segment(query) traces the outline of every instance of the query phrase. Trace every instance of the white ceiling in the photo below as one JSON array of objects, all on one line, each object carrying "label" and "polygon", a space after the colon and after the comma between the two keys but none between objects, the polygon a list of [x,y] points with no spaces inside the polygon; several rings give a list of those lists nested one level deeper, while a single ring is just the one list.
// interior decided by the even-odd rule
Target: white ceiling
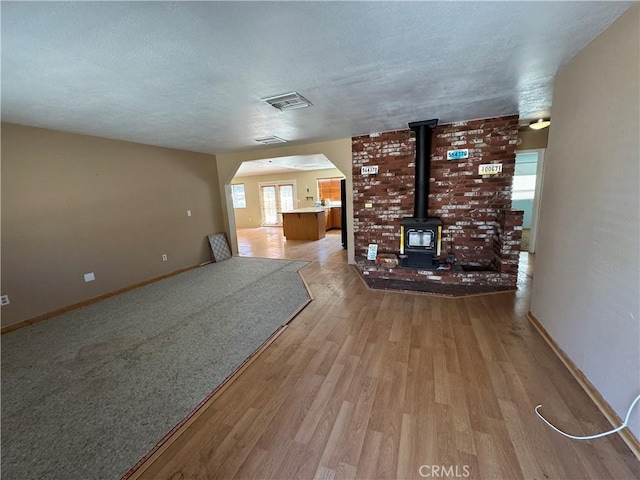
[{"label": "white ceiling", "polygon": [[276,173],[286,173],[327,169],[336,168],[334,164],[330,161],[322,154],[316,154],[314,155],[300,155],[280,157],[243,162],[236,173],[234,178],[256,175],[262,175]]},{"label": "white ceiling", "polygon": [[[342,138],[363,134],[406,128],[408,122],[437,117],[441,123],[518,113],[524,120],[550,114],[554,73],[634,3],[630,2],[521,2],[2,2],[2,120],[17,123],[208,153],[221,153],[262,147],[253,139],[273,135],[298,143]],[[313,103],[313,107],[281,113],[259,99],[293,91],[299,92]]]}]

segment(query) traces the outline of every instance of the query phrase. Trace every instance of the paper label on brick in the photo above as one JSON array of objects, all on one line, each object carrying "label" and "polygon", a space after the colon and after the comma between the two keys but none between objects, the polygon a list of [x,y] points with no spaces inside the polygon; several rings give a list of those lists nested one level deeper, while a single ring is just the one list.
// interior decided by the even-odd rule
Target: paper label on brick
[{"label": "paper label on brick", "polygon": [[478,167],[478,173],[481,175],[492,175],[502,173],[502,164],[483,164]]},{"label": "paper label on brick", "polygon": [[379,168],[376,164],[375,166],[362,166],[361,169],[361,175],[377,174]]},{"label": "paper label on brick", "polygon": [[469,153],[468,149],[459,149],[457,150],[451,150],[447,151],[447,160],[455,160],[466,159],[469,157]]}]

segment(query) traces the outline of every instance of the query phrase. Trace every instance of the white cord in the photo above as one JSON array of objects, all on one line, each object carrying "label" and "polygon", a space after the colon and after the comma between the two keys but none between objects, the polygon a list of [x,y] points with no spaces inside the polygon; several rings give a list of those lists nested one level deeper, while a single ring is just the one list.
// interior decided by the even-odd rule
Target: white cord
[{"label": "white cord", "polygon": [[560,430],[543,417],[539,410],[543,405],[537,405],[535,409],[536,414],[550,427],[557,432],[561,434],[566,437],[576,440],[589,440],[603,437],[617,432],[623,429],[628,426],[628,422],[631,415],[632,410],[640,400],[640,395],[638,395],[632,403],[630,407],[627,412],[624,422],[618,427],[612,430],[598,434],[587,436],[576,436],[568,434]]}]

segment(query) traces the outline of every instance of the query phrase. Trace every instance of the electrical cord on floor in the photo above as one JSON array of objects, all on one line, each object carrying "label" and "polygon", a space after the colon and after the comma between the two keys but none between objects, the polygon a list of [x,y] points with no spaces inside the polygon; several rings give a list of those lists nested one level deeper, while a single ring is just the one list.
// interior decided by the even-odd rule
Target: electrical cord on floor
[{"label": "electrical cord on floor", "polygon": [[576,440],[588,440],[600,438],[617,432],[623,429],[628,426],[628,422],[631,415],[632,410],[640,400],[640,395],[638,395],[632,403],[627,412],[624,422],[618,427],[612,430],[605,432],[593,435],[587,436],[576,436],[568,434],[560,430],[543,417],[539,410],[543,406],[538,404],[535,408],[536,414],[550,427],[557,432],[561,434],[566,437]]}]

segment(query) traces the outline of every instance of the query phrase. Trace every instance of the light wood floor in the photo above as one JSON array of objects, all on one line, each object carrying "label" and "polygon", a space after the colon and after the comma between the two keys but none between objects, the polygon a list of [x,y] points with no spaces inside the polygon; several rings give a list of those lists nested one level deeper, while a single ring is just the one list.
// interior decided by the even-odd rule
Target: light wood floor
[{"label": "light wood floor", "polygon": [[548,429],[534,414],[534,407],[542,402],[544,414],[561,428],[575,434],[591,434],[611,427],[552,351],[525,318],[529,301],[530,271],[521,275],[519,292],[456,299],[367,290],[352,267],[341,261],[315,261],[301,272],[316,298],[140,476],[145,479],[203,479],[226,478],[261,479],[360,478],[364,479],[421,478],[420,473],[434,478],[531,479],[627,479],[640,477],[639,463],[617,435],[586,443],[569,440]]},{"label": "light wood floor", "polygon": [[316,241],[288,240],[283,235],[282,227],[262,227],[260,228],[238,228],[237,232],[239,256],[296,260],[336,261],[346,263],[347,259],[346,252],[342,247],[341,238],[341,230],[328,230],[324,238]]}]

